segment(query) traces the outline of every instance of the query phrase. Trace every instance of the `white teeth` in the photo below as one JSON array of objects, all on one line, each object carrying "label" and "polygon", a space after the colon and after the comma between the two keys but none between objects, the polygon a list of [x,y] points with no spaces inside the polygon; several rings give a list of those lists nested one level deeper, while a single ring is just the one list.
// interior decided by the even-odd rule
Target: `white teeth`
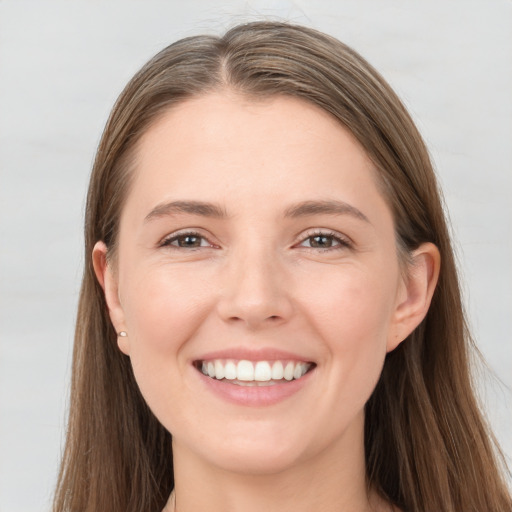
[{"label": "white teeth", "polygon": [[284,379],[290,381],[293,379],[294,373],[294,368],[295,366],[293,362],[288,362],[284,369]]},{"label": "white teeth", "polygon": [[263,385],[274,384],[278,381],[283,380],[290,381],[301,378],[307,372],[311,365],[309,363],[293,361],[273,361],[275,362],[262,361],[254,362],[246,360],[239,360],[239,361],[216,359],[217,360],[202,361],[200,367],[203,374],[219,380],[223,379],[235,381],[241,385],[252,385],[257,382]]},{"label": "white teeth", "polygon": [[237,379],[241,381],[254,381],[254,366],[251,361],[242,360],[237,363]]},{"label": "white teeth", "polygon": [[221,361],[217,360],[216,360],[214,364],[215,372],[215,376],[217,379],[221,379],[225,377],[225,371]]},{"label": "white teeth", "polygon": [[300,378],[303,374],[302,372],[303,366],[302,364],[299,364],[295,366],[293,376],[296,379]]},{"label": "white teeth", "polygon": [[254,376],[254,380],[263,382],[264,381],[270,381],[272,376],[272,372],[271,367],[269,363],[265,361],[258,361],[255,367]]},{"label": "white teeth", "polygon": [[279,380],[283,379],[284,375],[284,370],[283,365],[280,361],[276,361],[272,366],[272,371],[271,376],[273,380]]},{"label": "white teeth", "polygon": [[233,380],[237,379],[237,368],[233,361],[228,361],[225,366],[224,369],[224,377],[229,380]]}]

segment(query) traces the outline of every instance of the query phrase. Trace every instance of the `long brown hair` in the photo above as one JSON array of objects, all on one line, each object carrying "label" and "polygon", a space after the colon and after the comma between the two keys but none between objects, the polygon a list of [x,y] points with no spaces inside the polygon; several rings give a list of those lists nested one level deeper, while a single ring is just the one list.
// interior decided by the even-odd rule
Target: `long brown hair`
[{"label": "long brown hair", "polygon": [[378,169],[381,188],[393,213],[399,252],[404,255],[424,242],[433,242],[441,253],[442,269],[432,304],[424,321],[398,348],[387,356],[381,378],[366,406],[365,447],[368,485],[400,509],[417,512],[510,512],[512,505],[494,443],[476,401],[470,374],[472,342],[466,326],[455,263],[436,180],[426,147],[404,106],[380,75],[359,54],[335,39],[309,28],[274,22],[257,22],[235,27],[221,37],[200,36],[184,39],[164,49],[142,68],[124,90],[113,109],[99,146],[88,191],[85,225],[85,265],[76,330],[68,434],[54,504],[54,512],[145,512],[162,510],[173,485],[171,436],[156,420],[140,395],[128,357],[119,352],[102,291],[93,272],[91,254],[95,242],[102,239],[109,249],[109,257],[114,258],[121,209],[129,190],[138,140],[159,115],[187,98],[225,87],[254,98],[282,95],[297,96],[326,110],[353,133]]}]

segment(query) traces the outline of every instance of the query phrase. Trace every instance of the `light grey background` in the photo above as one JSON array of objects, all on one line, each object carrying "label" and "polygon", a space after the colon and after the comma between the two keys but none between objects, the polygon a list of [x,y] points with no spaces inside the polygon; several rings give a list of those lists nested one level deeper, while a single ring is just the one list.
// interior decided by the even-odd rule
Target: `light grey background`
[{"label": "light grey background", "polygon": [[512,356],[511,329],[512,297],[512,200],[512,1],[424,0],[206,1],[40,1],[0,0],[0,403],[0,512],[31,512],[48,510],[64,433],[75,310],[83,257],[81,253],[82,214],[88,174],[103,125],[118,93],[135,71],[152,55],[177,38],[204,32],[219,33],[236,22],[275,16],[321,29],[352,45],[374,64],[397,90],[413,114],[431,150],[444,190],[455,234],[470,319],[481,350],[505,386],[487,377],[484,398],[491,422],[510,460],[512,453],[511,391]]}]

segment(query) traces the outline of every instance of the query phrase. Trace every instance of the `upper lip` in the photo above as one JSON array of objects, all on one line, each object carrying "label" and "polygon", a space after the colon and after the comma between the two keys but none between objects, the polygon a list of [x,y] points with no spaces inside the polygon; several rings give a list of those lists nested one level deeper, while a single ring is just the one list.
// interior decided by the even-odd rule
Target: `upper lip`
[{"label": "upper lip", "polygon": [[247,360],[255,362],[258,361],[274,361],[281,360],[303,362],[314,362],[309,358],[299,354],[271,347],[254,349],[256,348],[239,347],[220,350],[211,351],[194,358],[194,361],[208,361],[218,359]]}]

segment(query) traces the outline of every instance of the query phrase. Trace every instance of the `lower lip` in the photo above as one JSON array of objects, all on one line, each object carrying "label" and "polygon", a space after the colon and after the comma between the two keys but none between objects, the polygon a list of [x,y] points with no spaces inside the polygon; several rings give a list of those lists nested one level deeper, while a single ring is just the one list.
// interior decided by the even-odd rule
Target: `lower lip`
[{"label": "lower lip", "polygon": [[246,406],[259,407],[273,405],[285,400],[300,391],[309,381],[314,372],[314,368],[299,379],[284,382],[266,386],[242,386],[232,383],[228,380],[219,380],[211,378],[196,370],[197,374],[209,390],[224,400],[239,405]]}]

